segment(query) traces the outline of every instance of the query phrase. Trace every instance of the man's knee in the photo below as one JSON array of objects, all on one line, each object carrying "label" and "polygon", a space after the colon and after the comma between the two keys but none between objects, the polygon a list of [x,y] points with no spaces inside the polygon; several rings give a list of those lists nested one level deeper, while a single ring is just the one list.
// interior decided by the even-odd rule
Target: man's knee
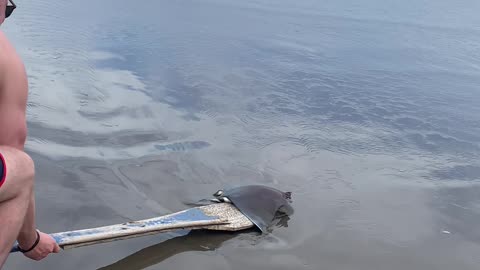
[{"label": "man's knee", "polygon": [[23,184],[28,185],[33,185],[34,178],[35,174],[35,168],[34,163],[32,159],[28,154],[15,148],[0,146],[0,152],[4,157],[6,163],[7,177],[7,181],[9,178],[13,179],[9,181],[17,181]]},{"label": "man's knee", "polygon": [[20,170],[20,177],[24,178],[24,181],[32,182],[32,184],[33,184],[35,173],[35,167],[34,162],[30,156],[26,153],[22,151],[19,151],[18,159],[18,163]]}]

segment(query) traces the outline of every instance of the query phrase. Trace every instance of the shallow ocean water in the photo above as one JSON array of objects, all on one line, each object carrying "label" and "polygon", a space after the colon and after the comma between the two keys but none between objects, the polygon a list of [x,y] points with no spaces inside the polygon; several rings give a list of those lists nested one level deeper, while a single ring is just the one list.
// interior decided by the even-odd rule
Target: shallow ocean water
[{"label": "shallow ocean water", "polygon": [[476,13],[480,4],[475,1],[386,1],[370,0],[359,3],[348,1],[225,0],[149,1],[42,1],[23,0],[2,28],[25,61],[30,85],[28,112],[29,135],[26,148],[36,162],[38,225],[46,233],[101,226],[160,215],[184,209],[189,201],[208,196],[222,187],[258,183],[293,192],[294,214],[285,226],[277,226],[271,234],[261,236],[254,231],[238,233],[177,232],[64,251],[41,262],[28,261],[18,254],[10,256],[4,269],[392,269],[477,269],[480,262],[480,234],[477,229],[480,218],[480,131],[480,20]]}]

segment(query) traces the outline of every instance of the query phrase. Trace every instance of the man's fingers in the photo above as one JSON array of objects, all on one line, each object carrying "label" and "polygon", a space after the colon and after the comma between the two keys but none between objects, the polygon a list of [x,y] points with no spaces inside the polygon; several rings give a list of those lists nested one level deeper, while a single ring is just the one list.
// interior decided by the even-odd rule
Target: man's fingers
[{"label": "man's fingers", "polygon": [[60,247],[59,246],[56,242],[54,238],[50,236],[54,244],[53,251],[51,252],[56,253],[58,253],[60,251]]}]

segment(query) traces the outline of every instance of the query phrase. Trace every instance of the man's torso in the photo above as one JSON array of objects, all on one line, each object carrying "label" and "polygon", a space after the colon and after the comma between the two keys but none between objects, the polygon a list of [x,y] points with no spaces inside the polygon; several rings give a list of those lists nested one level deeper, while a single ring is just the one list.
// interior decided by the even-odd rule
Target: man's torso
[{"label": "man's torso", "polygon": [[25,69],[21,60],[15,50],[2,31],[0,31],[0,145],[7,145],[22,149],[27,134],[26,121],[26,104],[28,93],[28,84]]}]

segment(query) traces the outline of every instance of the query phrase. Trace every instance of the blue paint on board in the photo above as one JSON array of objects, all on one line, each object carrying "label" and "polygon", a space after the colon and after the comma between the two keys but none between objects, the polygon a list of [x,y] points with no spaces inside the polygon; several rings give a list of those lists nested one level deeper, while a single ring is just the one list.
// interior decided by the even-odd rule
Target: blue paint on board
[{"label": "blue paint on board", "polygon": [[18,245],[16,242],[15,244],[11,250],[10,253],[19,252],[20,251],[18,247]]},{"label": "blue paint on board", "polygon": [[[192,208],[183,212],[166,217],[161,217],[155,218],[145,222],[130,222],[124,223],[124,227],[147,227],[159,225],[172,224],[183,222],[210,221],[217,220],[218,217],[206,215],[204,212],[197,208]],[[51,234],[51,235],[60,246],[65,241],[74,237],[82,236],[99,234],[104,233],[110,231],[106,228],[94,228],[85,230],[73,231]],[[15,243],[10,252],[19,252],[17,243]]]},{"label": "blue paint on board", "polygon": [[[193,208],[183,212],[167,217],[160,217],[144,222],[130,222],[124,223],[124,227],[151,227],[159,225],[165,225],[174,224],[182,222],[207,221],[212,221],[218,219],[218,217],[206,215],[204,212],[197,208]],[[74,237],[92,235],[104,233],[110,231],[106,228],[93,228],[95,229],[90,229],[78,231],[74,231],[52,234],[52,236],[56,241],[60,245],[65,241]]]}]

